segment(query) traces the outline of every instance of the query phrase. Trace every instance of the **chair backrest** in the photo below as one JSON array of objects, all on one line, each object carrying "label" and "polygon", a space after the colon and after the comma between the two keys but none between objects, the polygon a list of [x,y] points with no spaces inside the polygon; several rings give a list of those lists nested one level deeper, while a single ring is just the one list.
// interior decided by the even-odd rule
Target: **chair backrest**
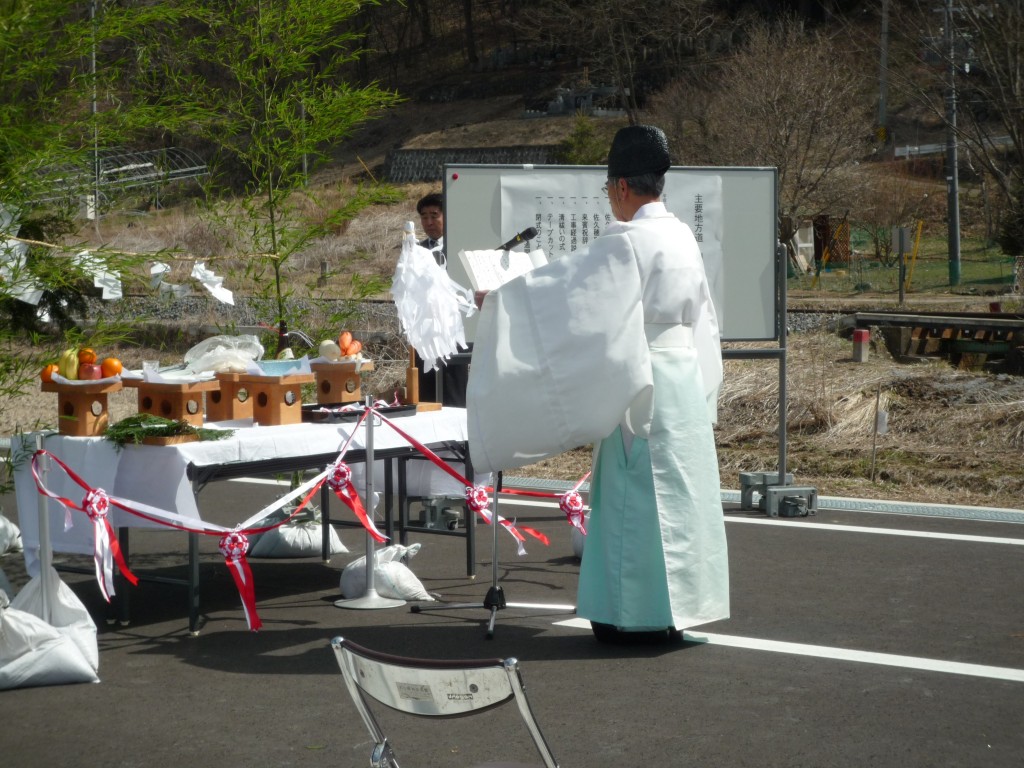
[{"label": "chair backrest", "polygon": [[390,745],[371,709],[371,700],[399,712],[421,717],[450,718],[470,716],[514,701],[546,768],[559,768],[533,716],[525,691],[516,659],[440,660],[419,659],[382,653],[362,647],[341,637],[334,637],[331,644],[350,696],[376,744],[371,759],[372,768],[397,768],[398,764]]}]

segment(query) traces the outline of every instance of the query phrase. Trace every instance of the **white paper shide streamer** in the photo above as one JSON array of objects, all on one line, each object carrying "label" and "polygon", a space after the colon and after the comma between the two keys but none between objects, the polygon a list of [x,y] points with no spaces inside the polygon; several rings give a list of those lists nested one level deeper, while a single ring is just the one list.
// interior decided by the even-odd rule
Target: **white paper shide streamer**
[{"label": "white paper shide streamer", "polygon": [[476,309],[470,291],[452,280],[444,268],[438,265],[430,251],[418,245],[415,238],[413,222],[407,222],[401,253],[392,284],[392,294],[405,337],[425,362],[426,371],[432,370],[441,359],[446,359],[466,345],[463,317],[471,315]]}]

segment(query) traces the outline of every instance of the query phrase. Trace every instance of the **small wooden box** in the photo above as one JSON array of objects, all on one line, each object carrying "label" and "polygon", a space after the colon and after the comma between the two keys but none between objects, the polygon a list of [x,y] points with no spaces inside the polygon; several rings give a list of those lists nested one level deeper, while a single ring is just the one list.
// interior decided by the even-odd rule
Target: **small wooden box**
[{"label": "small wooden box", "polygon": [[249,392],[253,411],[252,415],[254,423],[267,426],[298,424],[302,422],[302,401],[301,388],[303,384],[315,382],[314,374],[297,373],[280,376],[272,376],[248,374],[239,374],[239,383],[245,385]]},{"label": "small wooden box", "polygon": [[102,435],[109,423],[108,394],[122,390],[122,382],[91,383],[83,383],[75,385],[50,382],[42,382],[41,389],[46,392],[56,392],[58,396],[58,416],[59,432],[65,435],[82,437]]},{"label": "small wooden box", "polygon": [[216,378],[220,383],[219,390],[208,392],[206,399],[206,418],[208,422],[242,419],[251,419],[253,415],[253,404],[250,389],[240,382],[240,373],[217,373]]},{"label": "small wooden box", "polygon": [[361,402],[362,398],[361,387],[361,371],[375,370],[372,361],[365,360],[357,362],[344,362],[332,363],[324,362],[310,363],[316,377],[317,387],[317,401],[324,405],[354,402]]},{"label": "small wooden box", "polygon": [[202,426],[204,421],[203,412],[203,393],[218,390],[221,382],[214,380],[173,383],[149,382],[139,379],[123,379],[124,386],[138,389],[138,412],[179,421],[185,421],[194,426]]}]

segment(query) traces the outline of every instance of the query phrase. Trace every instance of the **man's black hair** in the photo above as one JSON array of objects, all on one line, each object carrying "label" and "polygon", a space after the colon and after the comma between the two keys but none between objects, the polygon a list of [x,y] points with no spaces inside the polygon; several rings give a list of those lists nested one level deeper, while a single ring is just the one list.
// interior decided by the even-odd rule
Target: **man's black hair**
[{"label": "man's black hair", "polygon": [[434,192],[426,195],[417,202],[416,209],[418,214],[422,214],[423,208],[428,207],[436,207],[444,211],[443,196],[439,193]]}]

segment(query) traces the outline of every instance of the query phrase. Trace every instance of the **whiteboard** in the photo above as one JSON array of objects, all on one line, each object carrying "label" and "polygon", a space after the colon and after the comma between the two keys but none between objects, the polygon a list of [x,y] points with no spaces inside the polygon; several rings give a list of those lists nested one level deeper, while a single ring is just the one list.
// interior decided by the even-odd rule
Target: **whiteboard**
[{"label": "whiteboard", "polygon": [[[776,257],[777,170],[773,168],[737,167],[673,167],[668,171],[663,199],[669,210],[693,229],[700,245],[725,341],[778,340],[776,303],[778,295]],[[457,256],[460,250],[494,249],[528,227],[539,229],[538,238],[519,248],[542,248],[549,259],[564,257],[582,249],[614,220],[603,187],[607,174],[606,166],[506,165],[446,164],[444,173],[445,245],[449,275],[467,288],[470,280]],[[475,316],[466,322],[467,340],[475,337]]]}]

